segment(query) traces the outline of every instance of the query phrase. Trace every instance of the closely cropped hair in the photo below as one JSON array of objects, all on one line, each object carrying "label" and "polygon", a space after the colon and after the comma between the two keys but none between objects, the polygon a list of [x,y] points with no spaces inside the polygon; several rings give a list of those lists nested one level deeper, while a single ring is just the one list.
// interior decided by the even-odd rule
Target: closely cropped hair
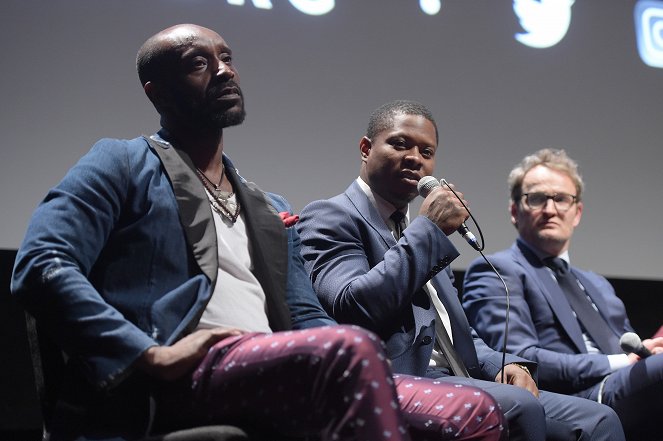
[{"label": "closely cropped hair", "polygon": [[414,101],[404,100],[396,100],[385,104],[376,109],[370,116],[366,134],[369,139],[373,139],[379,133],[392,127],[395,116],[400,114],[405,115],[417,115],[425,118],[432,123],[435,129],[437,143],[439,140],[438,131],[436,123],[429,109],[424,105]]},{"label": "closely cropped hair", "polygon": [[136,61],[137,70],[140,82],[143,86],[149,81],[164,81],[167,77],[167,73],[173,71],[176,67],[176,63],[178,59],[178,54],[172,50],[173,47],[184,46],[194,40],[195,36],[181,36],[177,42],[171,41],[166,47],[163,43],[165,37],[162,32],[151,37],[142,45],[137,54]]},{"label": "closely cropped hair", "polygon": [[136,60],[137,71],[141,85],[145,85],[149,81],[153,81],[158,76],[159,70],[159,59],[163,54],[156,42],[156,38],[152,37],[145,42],[138,52]]},{"label": "closely cropped hair", "polygon": [[513,168],[509,175],[508,182],[511,198],[514,202],[518,202],[522,195],[522,183],[525,175],[533,168],[539,165],[567,174],[575,184],[577,200],[580,201],[584,185],[582,178],[578,171],[578,166],[577,162],[570,158],[563,149],[554,149],[546,148],[526,157],[518,164]]}]

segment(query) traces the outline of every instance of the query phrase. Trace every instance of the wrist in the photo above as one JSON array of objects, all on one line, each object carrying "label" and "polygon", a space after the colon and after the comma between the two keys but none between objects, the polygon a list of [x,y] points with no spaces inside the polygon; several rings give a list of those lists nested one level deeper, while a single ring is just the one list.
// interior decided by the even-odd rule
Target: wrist
[{"label": "wrist", "polygon": [[159,352],[160,346],[151,346],[144,351],[136,360],[136,366],[142,370],[149,371],[153,369],[158,364],[161,355]]},{"label": "wrist", "polygon": [[526,366],[522,364],[516,363],[512,363],[512,365],[516,366],[521,369],[525,371],[531,378],[532,376],[532,375],[530,371],[527,366]]}]

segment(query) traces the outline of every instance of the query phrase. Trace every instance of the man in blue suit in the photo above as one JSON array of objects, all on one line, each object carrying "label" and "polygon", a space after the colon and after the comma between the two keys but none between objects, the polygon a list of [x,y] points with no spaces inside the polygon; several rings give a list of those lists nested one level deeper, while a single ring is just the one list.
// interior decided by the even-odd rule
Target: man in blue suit
[{"label": "man in blue suit", "polygon": [[[510,294],[509,331],[506,347],[511,352],[539,363],[538,377],[540,385],[550,390],[584,397],[611,406],[621,418],[627,437],[632,440],[661,439],[658,419],[663,413],[663,355],[653,355],[643,360],[635,354],[626,354],[619,348],[619,338],[623,333],[632,331],[624,306],[607,280],[602,276],[569,266],[569,247],[573,231],[579,224],[583,210],[582,194],[583,182],[575,163],[563,150],[543,149],[523,159],[511,172],[509,178],[511,220],[520,235],[512,247],[488,257],[506,282]],[[481,337],[494,348],[501,347],[506,343],[503,324],[506,317],[506,300],[502,283],[482,259],[477,259],[468,269],[464,283],[463,305],[470,321]],[[643,344],[654,354],[663,354],[663,338],[644,340]],[[577,291],[584,304],[569,296]],[[555,269],[554,262],[562,269],[562,273]],[[573,282],[565,286],[567,277]]]},{"label": "man in blue suit", "polygon": [[[240,176],[224,152],[224,129],[244,120],[244,99],[228,45],[216,32],[196,25],[178,25],[160,32],[146,41],[138,53],[138,71],[143,89],[162,118],[160,132],[131,140],[102,139],[73,167],[36,210],[17,256],[11,290],[69,357],[56,412],[48,426],[51,440],[135,440],[156,432],[227,422],[262,429],[271,436],[316,436],[323,440],[411,440],[410,432],[445,439],[497,441],[503,437],[502,417],[492,397],[429,382],[416,382],[425,388],[407,387],[411,379],[393,379],[378,337],[356,327],[336,326],[322,309],[302,265],[294,217],[283,197],[263,192]],[[425,389],[442,390],[438,397],[420,399],[428,406],[398,405],[396,390],[409,397]],[[454,420],[454,409],[463,409],[462,425]]]},{"label": "man in blue suit", "polygon": [[[415,101],[394,101],[381,106],[371,116],[366,134],[359,143],[361,161],[360,176],[341,194],[328,200],[314,201],[303,210],[297,227],[302,240],[302,254],[315,289],[323,306],[338,322],[357,324],[375,332],[386,341],[387,352],[395,372],[434,377],[443,382],[474,385],[487,391],[497,399],[509,422],[510,440],[575,439],[624,439],[615,413],[604,406],[585,400],[539,391],[529,372],[535,373],[535,364],[511,355],[506,355],[506,366],[502,367],[502,354],[491,349],[477,336],[468,324],[452,282],[450,263],[459,253],[446,236],[455,231],[467,217],[467,212],[457,198],[446,188],[434,188],[423,202],[419,213],[404,230],[401,219],[409,217],[408,203],[418,195],[417,184],[422,177],[433,173],[438,145],[437,127],[428,109]],[[458,356],[440,349],[451,344]],[[463,364],[470,377],[450,376],[451,372],[464,376]],[[503,370],[506,385],[501,383]]]}]

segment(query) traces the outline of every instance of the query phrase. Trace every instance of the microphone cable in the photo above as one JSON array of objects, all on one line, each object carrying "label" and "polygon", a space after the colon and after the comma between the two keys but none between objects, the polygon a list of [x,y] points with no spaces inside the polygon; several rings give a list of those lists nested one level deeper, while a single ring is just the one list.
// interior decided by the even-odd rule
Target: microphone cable
[{"label": "microphone cable", "polygon": [[504,384],[505,376],[504,367],[505,369],[506,349],[508,338],[509,324],[510,302],[509,290],[505,281],[494,266],[486,257],[483,252],[485,248],[485,240],[481,228],[470,210],[459,196],[444,178],[439,181],[448,188],[460,202],[467,212],[472,220],[472,223],[476,226],[480,239],[480,246],[476,249],[484,260],[499,279],[504,286],[506,303],[506,311],[504,329],[504,338],[501,351],[502,358],[501,361],[501,375],[500,382]]},{"label": "microphone cable", "polygon": [[440,181],[441,184],[446,186],[454,195],[459,201],[469,214],[469,218],[471,218],[472,222],[475,226],[478,232],[480,239],[480,243],[476,244],[479,246],[475,249],[481,253],[485,247],[485,243],[483,234],[481,228],[474,217],[472,213],[464,202],[455,191],[443,177]]}]

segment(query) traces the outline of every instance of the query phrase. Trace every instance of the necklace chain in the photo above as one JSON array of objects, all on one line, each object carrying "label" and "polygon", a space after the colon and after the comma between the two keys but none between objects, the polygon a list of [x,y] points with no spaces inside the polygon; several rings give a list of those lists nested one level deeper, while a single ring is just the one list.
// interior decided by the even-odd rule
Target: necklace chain
[{"label": "necklace chain", "polygon": [[238,201],[234,202],[229,199],[234,195],[234,191],[232,191],[226,196],[222,196],[220,188],[222,184],[225,171],[225,168],[222,163],[222,173],[218,184],[214,184],[199,168],[196,168],[197,173],[206,191],[211,197],[209,200],[212,208],[218,213],[234,224],[236,221],[240,213],[240,205]]},{"label": "necklace chain", "polygon": [[[210,179],[207,176],[200,168],[196,168],[197,171],[202,180],[207,183],[212,187],[215,192],[221,192],[221,187],[225,173],[225,166],[221,163],[221,168],[222,170],[220,178],[218,184],[216,184]],[[233,195],[231,191],[230,196]]]}]

